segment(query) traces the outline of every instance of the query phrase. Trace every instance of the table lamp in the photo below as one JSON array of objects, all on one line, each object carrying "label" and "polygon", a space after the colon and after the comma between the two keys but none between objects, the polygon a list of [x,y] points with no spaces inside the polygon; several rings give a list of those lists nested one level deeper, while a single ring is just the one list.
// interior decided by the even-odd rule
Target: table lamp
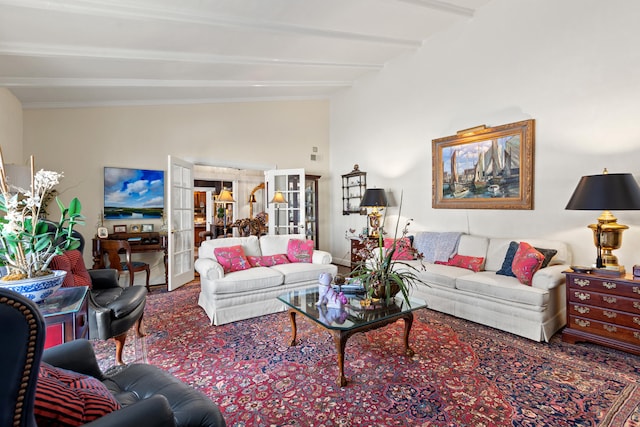
[{"label": "table lamp", "polygon": [[253,218],[253,204],[257,202],[255,195],[253,193],[251,194],[250,195],[248,200],[249,206],[249,218]]},{"label": "table lamp", "polygon": [[282,192],[278,191],[276,191],[270,203],[275,204],[276,210],[276,214],[274,223],[275,227],[276,234],[279,234],[279,206],[282,204],[287,204],[287,202]]},{"label": "table lamp", "polygon": [[223,228],[225,237],[227,236],[228,220],[228,210],[226,206],[226,203],[236,203],[232,196],[231,192],[229,190],[223,189],[220,193],[216,201],[220,203],[225,203],[224,211],[224,221]]},{"label": "table lamp", "polygon": [[387,205],[387,198],[384,189],[373,188],[371,189],[366,189],[359,207],[372,208],[372,212],[368,215],[369,219],[370,229],[369,237],[374,238],[379,238],[380,217],[381,217],[380,211],[384,209]]},{"label": "table lamp", "polygon": [[640,210],[640,188],[636,181],[630,173],[616,174],[611,174],[605,169],[602,175],[583,176],[565,208],[569,210],[596,210],[603,211],[596,224],[591,224],[587,227],[593,230],[594,241],[597,251],[595,268],[616,271],[621,275],[625,273],[624,267],[619,265],[617,257],[612,254],[612,250],[619,249],[622,243],[622,233],[628,226],[617,223],[617,218],[612,214],[611,210]]}]

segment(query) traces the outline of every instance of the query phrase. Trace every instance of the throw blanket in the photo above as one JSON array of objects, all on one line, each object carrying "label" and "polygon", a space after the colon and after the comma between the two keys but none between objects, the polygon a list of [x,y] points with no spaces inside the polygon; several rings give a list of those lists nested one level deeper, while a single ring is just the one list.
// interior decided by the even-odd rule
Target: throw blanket
[{"label": "throw blanket", "polygon": [[414,238],[414,248],[424,256],[424,261],[431,263],[438,261],[446,262],[456,253],[459,239],[462,234],[461,232],[417,232]]}]

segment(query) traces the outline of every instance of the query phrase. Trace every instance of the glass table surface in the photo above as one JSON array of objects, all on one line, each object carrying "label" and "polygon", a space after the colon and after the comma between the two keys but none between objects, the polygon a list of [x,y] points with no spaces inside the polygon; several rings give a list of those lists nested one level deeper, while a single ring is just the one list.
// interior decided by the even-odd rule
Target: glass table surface
[{"label": "glass table surface", "polygon": [[78,312],[82,306],[82,304],[89,288],[86,286],[79,286],[75,287],[62,287],[37,305],[38,307],[45,318],[56,315],[60,315]]},{"label": "glass table surface", "polygon": [[278,300],[302,314],[307,318],[329,329],[336,330],[348,330],[376,323],[403,313],[410,312],[427,306],[426,301],[409,296],[410,306],[400,294],[387,305],[377,302],[365,307],[360,304],[364,297],[360,295],[344,293],[349,302],[341,308],[329,308],[325,305],[318,306],[319,291],[317,287],[291,291],[279,296]]}]

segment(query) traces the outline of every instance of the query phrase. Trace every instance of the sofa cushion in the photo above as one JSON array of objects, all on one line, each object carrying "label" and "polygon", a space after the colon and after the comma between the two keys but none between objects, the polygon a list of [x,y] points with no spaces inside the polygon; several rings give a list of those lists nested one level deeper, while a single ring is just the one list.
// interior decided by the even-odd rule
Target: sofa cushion
[{"label": "sofa cushion", "polygon": [[233,272],[220,279],[212,280],[212,291],[216,294],[236,294],[244,292],[263,289],[281,285],[284,283],[284,276],[272,267],[256,267],[249,269]]},{"label": "sofa cushion", "polygon": [[314,244],[314,240],[293,239],[288,240],[287,255],[290,262],[295,263],[311,263],[313,254]]},{"label": "sofa cushion", "polygon": [[142,304],[146,304],[147,289],[143,286],[130,286],[125,288],[117,287],[92,290],[90,296],[98,306],[112,310],[114,316],[118,319],[125,317],[138,308]]},{"label": "sofa cushion", "polygon": [[460,239],[458,245],[457,253],[465,256],[482,257],[486,259],[488,246],[489,244],[489,240],[487,237],[464,234],[459,237]]},{"label": "sofa cushion", "polygon": [[248,260],[241,245],[234,245],[236,246],[222,247],[214,248],[214,254],[218,263],[223,267],[225,274],[236,271],[244,270],[252,267]]},{"label": "sofa cushion", "polygon": [[485,263],[485,270],[490,271],[498,271],[501,267],[511,241],[525,241],[532,246],[539,248],[557,249],[557,253],[551,260],[549,265],[570,265],[572,257],[567,244],[563,242],[554,240],[525,238],[527,239],[490,238]]},{"label": "sofa cushion", "polygon": [[259,243],[261,251],[261,255],[286,254],[288,247],[288,243],[290,239],[299,239],[303,240],[307,237],[303,234],[287,234],[283,235],[270,235],[260,236]]},{"label": "sofa cushion", "polygon": [[392,249],[395,242],[395,251],[392,256],[392,260],[411,260],[415,259],[413,250],[411,246],[411,241],[408,237],[404,237],[399,239],[388,238],[384,238],[384,248],[387,252]]},{"label": "sofa cushion", "polygon": [[268,267],[280,264],[288,263],[290,262],[286,254],[274,254],[276,255],[262,256],[248,256],[247,258],[252,267]]},{"label": "sofa cushion", "polygon": [[[260,249],[260,245],[257,236],[248,236],[246,237],[238,237],[222,238],[202,241],[198,251],[199,258],[207,258],[216,259],[214,252],[215,248],[241,245],[246,256],[259,256],[263,255]],[[282,251],[279,253],[283,253],[286,251]]]},{"label": "sofa cushion", "polygon": [[[421,265],[419,260],[415,261],[404,261],[402,262],[417,269],[418,270],[413,272],[425,283],[431,285],[436,285],[454,289],[456,286],[456,278],[469,274],[469,270],[463,268],[450,266],[441,264],[435,264],[425,263]],[[397,264],[396,269],[401,270],[408,268]]]},{"label": "sofa cushion", "polygon": [[80,426],[103,416],[113,411],[120,409],[120,405],[104,384],[95,378],[55,367],[41,361],[36,391],[34,410],[37,425],[74,426]]},{"label": "sofa cushion", "polygon": [[520,245],[519,242],[511,241],[509,245],[508,249],[506,253],[501,267],[496,273],[496,274],[514,277],[516,277],[512,269],[513,262],[517,251]]},{"label": "sofa cushion", "polygon": [[482,271],[484,262],[484,257],[475,257],[467,256],[456,254],[447,262],[447,265],[452,266],[463,268],[470,270],[475,272]]},{"label": "sofa cushion", "polygon": [[555,249],[547,249],[543,248],[535,247],[536,250],[544,255],[544,259],[540,268],[544,268],[548,266],[552,259],[557,253],[558,251]]},{"label": "sofa cushion", "polygon": [[318,280],[320,273],[326,273],[335,274],[337,267],[331,264],[320,264],[298,263],[291,263],[287,264],[281,264],[268,268],[278,272],[284,276],[284,284],[290,284],[308,281]]},{"label": "sofa cushion", "polygon": [[492,271],[486,271],[475,273],[470,273],[466,270],[468,274],[457,278],[456,283],[456,288],[476,294],[478,298],[492,298],[539,307],[541,311],[548,303],[549,297],[549,291],[545,289],[541,289],[521,284],[516,278],[508,276],[497,275]]},{"label": "sofa cushion", "polygon": [[521,242],[514,257],[512,267],[513,272],[518,280],[522,283],[529,286],[531,285],[532,278],[535,273],[541,266],[545,258],[543,254],[538,251],[526,242]]}]

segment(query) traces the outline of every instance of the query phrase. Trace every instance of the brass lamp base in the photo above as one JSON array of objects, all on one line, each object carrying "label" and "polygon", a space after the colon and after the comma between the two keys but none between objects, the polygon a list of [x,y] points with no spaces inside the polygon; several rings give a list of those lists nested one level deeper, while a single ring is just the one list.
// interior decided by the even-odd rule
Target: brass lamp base
[{"label": "brass lamp base", "polygon": [[594,243],[598,250],[598,258],[596,262],[596,268],[601,268],[614,271],[624,272],[624,267],[618,264],[618,258],[612,252],[612,250],[619,249],[622,243],[622,232],[630,227],[617,223],[617,218],[609,211],[604,211],[598,218],[598,224],[589,224],[588,228],[593,229],[594,239]]},{"label": "brass lamp base", "polygon": [[369,236],[371,238],[379,238],[379,234],[380,220],[381,215],[379,211],[378,211],[375,207],[369,215],[368,214],[369,220],[370,229]]}]

